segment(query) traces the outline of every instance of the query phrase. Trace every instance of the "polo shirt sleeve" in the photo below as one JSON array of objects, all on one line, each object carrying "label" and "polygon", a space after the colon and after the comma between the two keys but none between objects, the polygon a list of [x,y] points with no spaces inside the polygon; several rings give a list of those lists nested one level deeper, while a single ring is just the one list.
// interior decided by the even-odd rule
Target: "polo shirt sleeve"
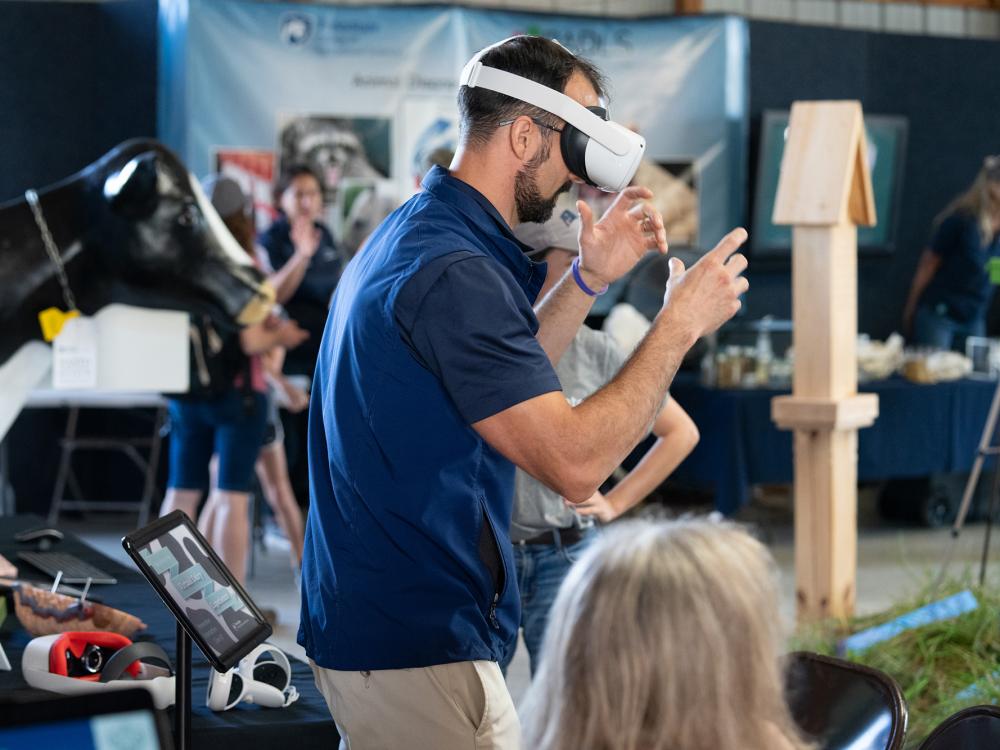
[{"label": "polo shirt sleeve", "polygon": [[402,339],[418,362],[436,376],[466,422],[472,424],[541,394],[561,390],[559,380],[548,358],[535,337],[539,324],[526,297],[491,258],[461,250],[436,259],[414,274],[404,285],[397,296],[393,310]]}]

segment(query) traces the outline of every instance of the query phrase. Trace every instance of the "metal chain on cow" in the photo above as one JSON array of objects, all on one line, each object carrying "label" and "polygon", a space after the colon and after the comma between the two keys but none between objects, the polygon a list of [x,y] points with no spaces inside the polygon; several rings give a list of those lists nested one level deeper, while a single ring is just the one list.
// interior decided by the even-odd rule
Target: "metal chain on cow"
[{"label": "metal chain on cow", "polygon": [[75,299],[69,284],[62,258],[50,232],[42,211],[36,190],[28,189],[24,195],[31,209],[42,238],[43,244],[50,259],[56,270],[58,280],[61,287],[64,300],[68,310],[77,310]]}]

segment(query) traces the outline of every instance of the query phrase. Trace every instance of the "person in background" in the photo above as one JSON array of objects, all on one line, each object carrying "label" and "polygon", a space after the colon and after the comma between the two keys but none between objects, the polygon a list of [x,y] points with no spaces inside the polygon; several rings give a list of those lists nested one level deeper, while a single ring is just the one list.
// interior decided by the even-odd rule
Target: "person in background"
[{"label": "person in background", "polygon": [[320,221],[323,208],[322,184],[317,174],[306,164],[293,164],[286,168],[275,186],[274,199],[281,214],[258,239],[266,254],[269,267],[282,275],[281,283],[276,288],[278,299],[295,321],[310,334],[308,343],[289,353],[284,367],[287,373],[312,376],[327,315],[329,301],[342,272],[344,259],[328,227]]},{"label": "person in background", "polygon": [[[511,539],[514,544],[514,559],[521,601],[520,625],[529,655],[532,674],[537,670],[543,636],[552,602],[573,561],[578,558],[597,532],[594,522],[609,523],[643,501],[692,451],[700,437],[692,418],[674,401],[668,399],[651,426],[656,441],[639,463],[606,494],[599,492],[575,506],[521,470],[516,473]],[[555,368],[564,394],[572,405],[578,404],[611,380],[621,369],[629,352],[622,350],[611,335],[582,325]],[[573,260],[579,256],[580,215],[566,202],[559,202],[548,222],[519,224],[514,235],[532,250],[532,260],[547,262],[546,280],[538,296],[541,300],[570,269]],[[501,666],[506,670],[513,658],[518,638],[515,630]]]},{"label": "person in background", "polygon": [[540,667],[521,707],[526,747],[535,750],[800,750],[813,747],[800,736],[784,699],[783,650],[775,564],[766,548],[742,529],[730,523],[691,519],[671,522],[625,522],[601,535],[575,564],[559,590],[546,633]]},{"label": "person in background", "polygon": [[[168,487],[161,509],[162,516],[178,508],[194,519],[203,496],[208,491],[208,499],[197,519],[199,529],[239,581],[244,581],[250,538],[248,508],[250,487],[267,420],[267,389],[261,355],[276,347],[295,348],[310,335],[291,321],[270,316],[265,322],[239,330],[239,345],[247,360],[229,389],[219,396],[178,398],[169,400],[170,425],[170,463]],[[237,240],[245,242],[250,202],[231,178],[214,175],[205,180],[204,189],[223,221]],[[210,463],[214,454],[218,457],[214,480],[210,482]],[[240,243],[252,254],[253,247]]]},{"label": "person in background", "polygon": [[925,248],[919,260],[903,314],[904,329],[916,344],[963,351],[967,336],[984,336],[986,315],[992,296],[992,286],[986,268],[987,261],[1000,255],[1000,155],[986,158],[973,184],[950,203],[934,221],[934,231],[929,247]]},{"label": "person in background", "polygon": [[[284,431],[279,412],[279,404],[292,414],[300,414],[308,405],[308,394],[284,375],[285,348],[276,346],[261,355],[267,386],[267,421],[262,447],[255,465],[255,471],[266,501],[272,510],[276,522],[289,543],[292,569],[297,579],[301,564],[304,522],[290,479],[284,443]],[[210,194],[228,207],[240,205],[228,212],[224,220],[238,242],[255,260],[275,290],[277,305],[284,305],[295,293],[303,277],[300,258],[294,256],[276,270],[270,266],[266,251],[255,243],[253,204],[233,179],[221,175],[208,183]]]},{"label": "person in background", "polygon": [[[274,201],[280,215],[258,239],[268,261],[263,266],[266,273],[271,269],[282,276],[282,283],[276,286],[277,298],[294,320],[309,333],[308,342],[287,354],[283,370],[288,375],[313,376],[330,300],[346,262],[328,227],[320,221],[324,204],[322,183],[318,174],[305,164],[295,163],[286,167],[275,185]],[[294,493],[307,498],[309,491],[308,466],[306,448],[308,437],[308,415],[304,412],[293,413],[285,412],[282,416],[287,468]]]}]

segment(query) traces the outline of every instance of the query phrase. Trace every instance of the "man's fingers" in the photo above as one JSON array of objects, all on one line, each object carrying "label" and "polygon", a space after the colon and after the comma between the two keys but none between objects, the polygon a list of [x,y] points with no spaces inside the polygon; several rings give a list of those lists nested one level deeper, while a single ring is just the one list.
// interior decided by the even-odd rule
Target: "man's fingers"
[{"label": "man's fingers", "polygon": [[669,248],[665,229],[661,228],[656,232],[656,246],[661,254],[665,254],[668,252]]},{"label": "man's fingers", "polygon": [[668,264],[671,280],[676,278],[685,272],[685,267],[683,262],[678,257],[673,257],[669,259]]},{"label": "man's fingers", "polygon": [[733,230],[726,235],[708,255],[713,257],[723,263],[731,255],[747,240],[748,236],[746,230],[740,227]]},{"label": "man's fingers", "polygon": [[645,246],[648,250],[654,250],[662,254],[666,254],[669,250],[665,231],[661,229],[655,233],[651,232],[644,232]]},{"label": "man's fingers", "polygon": [[579,214],[581,222],[581,234],[588,233],[593,229],[593,213],[589,205],[585,201],[579,200],[576,203],[576,207]]},{"label": "man's fingers", "polygon": [[647,203],[641,202],[629,209],[628,214],[638,225],[645,236],[647,242],[646,246],[650,249],[655,249],[664,254],[668,251],[668,246],[664,222],[661,213]]},{"label": "man's fingers", "polygon": [[737,296],[740,296],[747,292],[749,288],[749,281],[744,277],[740,277],[735,280],[735,289]]},{"label": "man's fingers", "polygon": [[661,231],[665,229],[664,221],[660,212],[646,204],[641,204],[643,211],[641,221],[647,231]]},{"label": "man's fingers", "polygon": [[730,273],[735,278],[744,272],[748,266],[748,260],[742,253],[736,253],[730,257],[725,266]]},{"label": "man's fingers", "polygon": [[639,186],[631,186],[626,188],[619,195],[618,200],[629,202],[645,200],[653,197],[652,191],[645,187]]},{"label": "man's fingers", "polygon": [[639,222],[643,222],[647,224],[649,228],[654,228],[663,227],[664,225],[661,213],[653,206],[647,202],[642,201],[634,204],[627,212],[630,217]]},{"label": "man's fingers", "polygon": [[627,209],[627,214],[636,220],[642,220],[645,216],[648,210],[650,210],[648,204],[644,202],[636,202]]}]

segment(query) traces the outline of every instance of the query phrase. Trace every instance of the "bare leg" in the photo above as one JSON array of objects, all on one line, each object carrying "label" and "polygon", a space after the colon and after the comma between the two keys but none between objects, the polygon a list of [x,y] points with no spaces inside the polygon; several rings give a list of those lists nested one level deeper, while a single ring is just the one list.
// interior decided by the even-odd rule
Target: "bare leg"
[{"label": "bare leg", "polygon": [[199,520],[199,529],[216,551],[229,569],[241,584],[245,582],[247,557],[250,542],[249,537],[250,530],[248,515],[249,493],[214,489],[211,493]]},{"label": "bare leg", "polygon": [[160,517],[164,516],[177,509],[181,510],[193,520],[195,519],[197,508],[203,494],[201,490],[172,488],[167,489],[163,502],[160,509]]},{"label": "bare leg", "polygon": [[289,479],[286,456],[283,443],[277,442],[264,447],[261,451],[255,468],[266,500],[274,513],[277,522],[289,540],[291,546],[292,566],[301,567],[304,531],[302,514],[297,502]]},{"label": "bare leg", "polygon": [[[217,453],[213,453],[209,463],[209,471],[211,491],[208,500],[197,519],[199,531],[214,545],[211,535],[215,526],[218,503],[210,502],[217,491],[218,465],[219,461]],[[221,553],[217,547],[216,552]]]},{"label": "bare leg", "polygon": [[216,526],[216,522],[218,503],[212,501],[217,490],[213,489],[203,507],[197,519],[197,525],[200,532],[216,550],[221,556],[221,550],[215,546],[212,535]]}]

